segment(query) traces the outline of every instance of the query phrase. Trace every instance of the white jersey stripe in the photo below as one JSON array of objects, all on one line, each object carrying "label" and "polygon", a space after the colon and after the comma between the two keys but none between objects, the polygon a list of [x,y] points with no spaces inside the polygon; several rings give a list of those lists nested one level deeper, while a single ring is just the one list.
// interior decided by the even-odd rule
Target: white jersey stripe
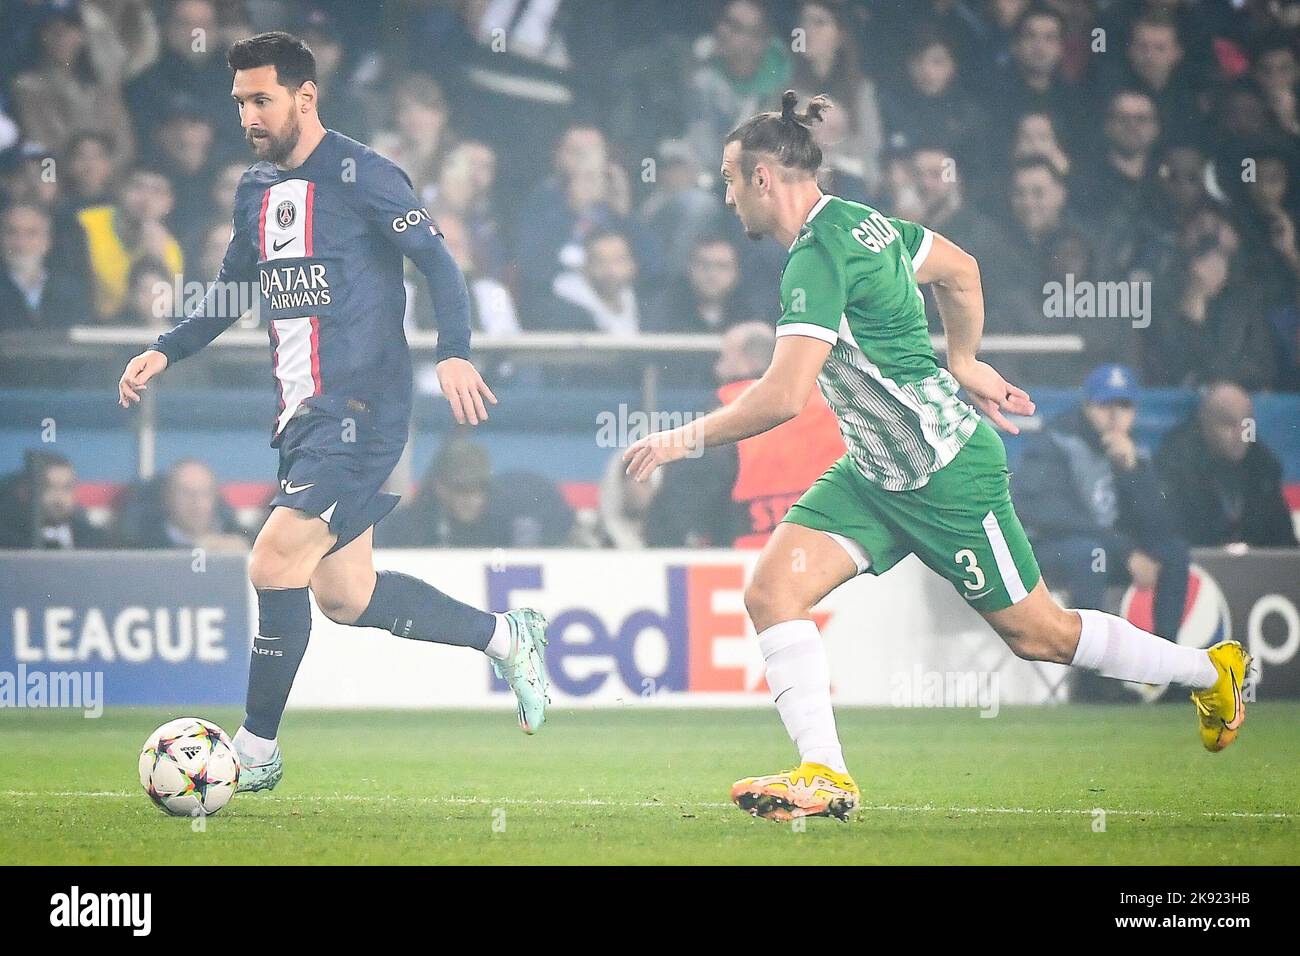
[{"label": "white jersey stripe", "polygon": [[273,320],[276,359],[275,373],[280,385],[283,406],[277,421],[277,434],[292,416],[301,402],[316,393],[312,371],[314,338],[313,319],[308,317]]},{"label": "white jersey stripe", "polygon": [[262,245],[265,259],[300,258],[308,254],[306,233],[309,217],[306,207],[310,183],[306,180],[292,179],[273,185],[268,189],[264,210]]},{"label": "white jersey stripe", "polygon": [[929,228],[924,228],[922,234],[922,239],[915,254],[911,257],[913,272],[919,270],[926,260],[931,250],[934,238],[934,234]]},{"label": "white jersey stripe", "polygon": [[1028,595],[995,514],[990,510],[981,522],[994,554],[998,570],[1009,598],[1013,604],[1020,602]]},{"label": "white jersey stripe", "polygon": [[[842,315],[839,339],[850,347],[850,363],[885,390],[898,404],[912,413],[920,434],[904,428],[892,436],[909,459],[915,462],[932,461],[931,471],[943,467],[957,454],[977,425],[978,417],[972,409],[955,431],[959,439],[955,442],[943,433],[945,423],[939,418],[943,405],[916,394],[919,388],[923,393],[927,382],[900,386],[868,358],[858,343],[846,315]],[[887,480],[881,484],[889,490],[908,490]],[[886,420],[894,416],[875,412],[875,418]],[[941,368],[937,374],[941,382],[949,374]],[[855,392],[847,377],[844,385]],[[955,395],[956,385],[953,381],[951,390]]]},{"label": "white jersey stripe", "polygon": [[823,533],[840,545],[854,563],[859,574],[864,573],[870,569],[871,559],[865,548],[858,542],[844,535],[829,531],[823,531]]},{"label": "white jersey stripe", "polygon": [[[304,399],[319,393],[319,323],[315,316],[273,320],[270,324],[273,347],[273,370],[280,393],[280,409],[276,423],[276,435],[280,432]],[[312,254],[313,237],[311,231],[313,214],[314,184],[302,179],[291,179],[269,187],[264,198],[260,223],[262,234],[259,238],[264,260],[301,258]]]},{"label": "white jersey stripe", "polygon": [[834,345],[839,339],[839,332],[811,323],[782,323],[777,326],[775,334],[779,337],[790,335],[797,335],[815,338]]}]

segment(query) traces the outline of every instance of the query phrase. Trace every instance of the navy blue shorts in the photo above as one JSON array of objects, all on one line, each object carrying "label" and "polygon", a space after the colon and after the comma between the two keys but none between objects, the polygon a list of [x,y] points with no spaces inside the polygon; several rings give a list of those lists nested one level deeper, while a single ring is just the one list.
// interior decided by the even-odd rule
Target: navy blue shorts
[{"label": "navy blue shorts", "polygon": [[270,505],[292,508],[325,520],[337,539],[329,553],[336,552],[376,524],[396,506],[401,496],[380,491],[399,461],[408,438],[405,429],[376,427],[367,416],[343,419],[315,408],[295,415],[286,424],[279,438],[279,490]]}]

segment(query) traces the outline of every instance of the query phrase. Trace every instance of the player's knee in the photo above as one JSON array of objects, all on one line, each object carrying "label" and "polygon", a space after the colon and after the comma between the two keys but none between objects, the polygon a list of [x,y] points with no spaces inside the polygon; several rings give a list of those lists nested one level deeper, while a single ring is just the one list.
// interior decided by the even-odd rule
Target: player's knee
[{"label": "player's knee", "polygon": [[254,547],[250,556],[248,570],[250,581],[255,588],[274,587],[283,576],[284,565],[280,555],[276,554],[270,547],[262,546],[259,541]]},{"label": "player's knee", "polygon": [[758,579],[753,579],[746,587],[743,597],[747,613],[753,622],[756,630],[762,630],[763,622],[770,613],[770,594]]},{"label": "player's knee", "polygon": [[775,584],[756,577],[747,587],[744,593],[744,599],[747,612],[752,621],[756,631],[760,632],[777,623],[807,616],[807,609],[801,607],[798,599],[786,590]]},{"label": "player's knee", "polygon": [[249,576],[254,588],[283,587],[301,586],[301,582],[297,581],[297,571],[302,559],[301,553],[289,547],[273,536],[260,535],[255,542],[249,559]]}]

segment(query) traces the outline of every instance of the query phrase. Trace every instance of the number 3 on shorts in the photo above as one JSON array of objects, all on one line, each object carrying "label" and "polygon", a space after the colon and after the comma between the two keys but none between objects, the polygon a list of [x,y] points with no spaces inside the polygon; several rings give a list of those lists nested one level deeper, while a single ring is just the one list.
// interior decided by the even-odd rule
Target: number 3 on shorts
[{"label": "number 3 on shorts", "polygon": [[964,549],[957,552],[954,556],[955,562],[964,566],[967,574],[971,576],[972,580],[964,580],[963,585],[969,591],[973,592],[980,591],[985,585],[985,576],[983,570],[979,567],[976,554],[970,549]]}]

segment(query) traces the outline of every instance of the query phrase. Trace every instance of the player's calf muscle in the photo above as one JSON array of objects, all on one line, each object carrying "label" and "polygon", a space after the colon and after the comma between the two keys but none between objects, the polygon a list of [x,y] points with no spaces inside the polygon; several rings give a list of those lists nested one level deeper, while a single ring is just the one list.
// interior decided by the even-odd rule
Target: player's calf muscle
[{"label": "player's calf muscle", "polygon": [[311,582],[312,593],[321,612],[328,619],[336,623],[348,625],[354,624],[362,615],[369,603],[374,591],[373,573],[368,586],[358,586],[350,583],[344,587],[319,584],[314,577]]},{"label": "player's calf muscle", "polygon": [[984,614],[985,618],[1018,657],[1026,660],[1045,661],[1069,664],[1072,660],[1079,640],[1080,626],[1079,615],[1059,606],[1040,581],[1029,596],[1016,605]]},{"label": "player's calf muscle", "polygon": [[373,567],[350,569],[344,576],[334,572],[326,572],[322,566],[311,576],[310,587],[320,610],[329,620],[342,624],[354,624],[366,610],[374,594],[376,577]]},{"label": "player's calf muscle", "polygon": [[368,530],[343,548],[321,560],[311,575],[310,586],[318,607],[325,616],[336,623],[353,625],[363,614],[373,598],[376,585],[376,574],[373,561],[373,530]]}]

